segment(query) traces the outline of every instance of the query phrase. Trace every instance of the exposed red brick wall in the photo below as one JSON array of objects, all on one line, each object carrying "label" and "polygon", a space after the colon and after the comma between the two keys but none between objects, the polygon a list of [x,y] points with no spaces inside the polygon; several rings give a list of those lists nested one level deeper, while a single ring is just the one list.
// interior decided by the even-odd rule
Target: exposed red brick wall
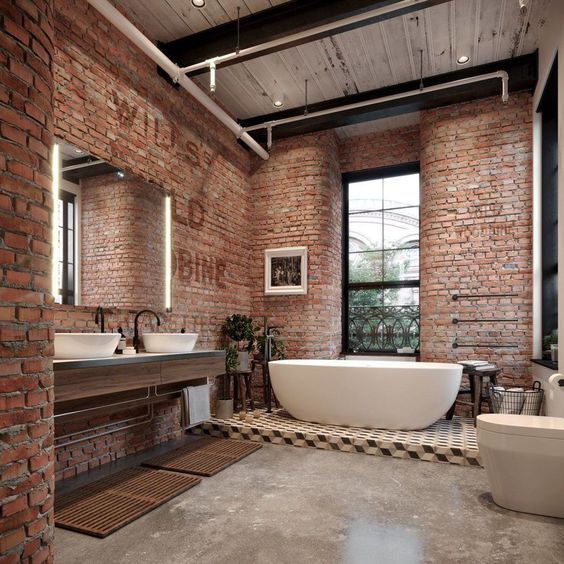
[{"label": "exposed red brick wall", "polygon": [[[54,105],[55,134],[66,141],[173,194],[173,312],[165,314],[163,304],[153,306],[161,316],[163,331],[178,331],[182,328],[199,333],[198,348],[216,349],[221,341],[220,328],[224,318],[233,313],[250,313],[249,251],[250,228],[249,154],[235,143],[234,136],[183,90],[176,90],[157,75],[154,65],[83,0],[57,0],[54,67],[56,90]],[[118,433],[106,437],[102,443],[80,443],[72,451],[58,450],[57,478],[85,470],[84,453],[93,453],[93,464],[104,463],[124,453],[124,443]],[[167,423],[133,429],[125,442],[138,450],[166,440],[179,431],[177,424],[178,406],[174,403],[156,409],[156,416]],[[71,308],[56,306],[55,326],[58,330],[97,331],[92,308]],[[141,309],[140,303],[131,309],[113,308],[107,319],[109,330],[122,326],[131,338],[133,330],[134,309]],[[136,278],[121,289],[133,296],[139,288]],[[152,288],[143,307],[159,297],[160,290]],[[97,304],[108,305],[109,301],[100,296]],[[79,422],[86,429],[89,419]],[[125,413],[116,413],[115,418],[122,418]]]},{"label": "exposed red brick wall", "polygon": [[[423,112],[421,122],[421,172],[423,197],[421,211],[421,344],[422,360],[437,361],[484,357],[500,363],[506,376],[527,380],[532,349],[532,105],[529,93],[511,94],[508,104],[503,105],[498,97]],[[517,348],[489,349],[460,348],[453,351],[451,344],[456,336],[461,343],[517,345]],[[510,293],[515,297],[452,301],[451,296],[456,293],[469,294]],[[462,319],[516,318],[516,322],[451,323],[454,317]]]},{"label": "exposed red brick wall", "polygon": [[250,292],[247,275],[251,260],[247,249],[250,233],[249,154],[238,146],[232,134],[182,89],[176,90],[155,72],[155,65],[142,54],[120,33],[83,0],[57,0],[54,69],[57,88],[55,98],[55,134],[69,142],[104,160],[162,188],[173,195],[173,230],[174,248],[173,313],[166,317],[165,331],[186,328],[200,333],[200,346],[213,349],[219,342],[221,321],[232,313],[248,313],[250,306]]},{"label": "exposed red brick wall", "polygon": [[[330,132],[308,135],[277,142],[268,161],[257,162],[252,177],[253,211],[252,260],[253,316],[267,316],[281,331],[286,341],[289,356],[296,358],[333,358],[341,352],[341,184],[336,134]],[[308,246],[308,295],[264,296],[264,249],[297,246]]]},{"label": "exposed red brick wall", "polygon": [[52,137],[52,103],[53,79],[50,67],[53,50],[53,15],[51,1],[20,2],[3,0],[0,21],[0,169],[2,175],[0,190],[0,253],[2,265],[2,286],[0,290],[0,473],[0,562],[38,563],[50,561],[53,530],[52,498],[53,484],[52,372],[49,358],[52,353],[52,312],[50,308],[50,260],[51,246],[50,211],[52,206],[49,156]]},{"label": "exposed red brick wall", "polygon": [[103,304],[113,307],[142,309],[146,308],[162,310],[164,305],[164,254],[165,240],[164,194],[161,189],[130,175],[120,180],[116,173],[84,179],[81,183],[81,304],[92,306]]},{"label": "exposed red brick wall", "polygon": [[382,167],[419,161],[420,143],[419,125],[401,128],[342,139],[339,143],[339,151],[341,171],[343,173]]},{"label": "exposed red brick wall", "polygon": [[59,437],[73,433],[71,440],[87,437],[92,433],[92,428],[121,422],[128,419],[130,425],[142,424],[136,427],[112,433],[95,440],[81,442],[57,449],[57,457],[55,471],[56,480],[74,477],[83,472],[94,469],[104,464],[141,451],[167,440],[177,438],[181,435],[180,420],[180,408],[177,400],[169,400],[154,405],[154,415],[151,422],[144,423],[150,416],[147,406],[114,413],[110,415],[92,415],[87,419],[76,422],[56,423],[55,434]]}]

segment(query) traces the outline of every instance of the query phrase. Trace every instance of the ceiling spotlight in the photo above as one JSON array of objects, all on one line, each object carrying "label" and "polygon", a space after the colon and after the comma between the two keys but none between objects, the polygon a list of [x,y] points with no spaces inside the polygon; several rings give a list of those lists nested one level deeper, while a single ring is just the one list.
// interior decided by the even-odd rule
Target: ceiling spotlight
[{"label": "ceiling spotlight", "polygon": [[206,3],[205,0],[191,0],[191,4],[195,7],[199,9],[204,8]]},{"label": "ceiling spotlight", "polygon": [[83,152],[83,150],[76,148],[74,148],[74,152],[77,154],[82,154]]},{"label": "ceiling spotlight", "polygon": [[460,55],[457,60],[457,64],[462,65],[463,65],[469,62],[470,58],[471,57],[464,55]]},{"label": "ceiling spotlight", "polygon": [[119,170],[118,172],[117,170],[117,177],[121,179],[123,179],[125,177],[125,173],[123,171]]},{"label": "ceiling spotlight", "polygon": [[529,0],[519,0],[519,5],[521,13],[525,13],[527,10],[529,2]]},{"label": "ceiling spotlight", "polygon": [[277,85],[276,85],[273,92],[272,93],[272,98],[271,98],[273,106],[278,109],[283,107],[285,103],[285,97],[284,93],[281,88]]}]

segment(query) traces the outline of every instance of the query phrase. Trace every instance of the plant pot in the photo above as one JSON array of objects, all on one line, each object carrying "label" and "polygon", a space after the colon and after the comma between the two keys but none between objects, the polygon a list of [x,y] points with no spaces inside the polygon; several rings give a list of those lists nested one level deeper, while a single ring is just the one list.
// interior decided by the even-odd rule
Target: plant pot
[{"label": "plant pot", "polygon": [[238,371],[247,371],[250,369],[249,366],[249,352],[247,351],[239,351],[238,354],[238,365],[237,367]]},{"label": "plant pot", "polygon": [[233,417],[234,410],[233,409],[233,399],[218,399],[216,406],[216,417],[220,419],[229,419]]}]

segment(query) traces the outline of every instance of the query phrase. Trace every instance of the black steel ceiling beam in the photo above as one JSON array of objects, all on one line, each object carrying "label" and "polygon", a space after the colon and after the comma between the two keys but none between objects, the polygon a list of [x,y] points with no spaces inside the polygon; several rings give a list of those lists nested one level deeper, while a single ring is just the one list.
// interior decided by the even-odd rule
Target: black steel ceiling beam
[{"label": "black steel ceiling beam", "polygon": [[[501,80],[495,79],[452,88],[437,92],[419,93],[408,97],[355,109],[317,117],[273,127],[273,138],[277,139],[345,126],[458,103],[499,94],[501,103]],[[461,79],[504,70],[509,73],[509,92],[533,90],[537,82],[538,68],[538,57],[536,52],[531,54],[424,78],[424,86],[433,86]],[[418,90],[420,85],[419,79],[404,83],[308,105],[308,113],[313,114],[318,111],[397,94]],[[247,127],[271,121],[305,114],[304,106],[241,120],[241,126]],[[262,143],[266,141],[266,130],[252,131],[252,136]]]},{"label": "black steel ceiling beam", "polygon": [[[398,4],[399,0],[293,0],[240,19],[240,50],[257,46],[323,25],[332,23],[379,8]],[[211,58],[235,52],[237,44],[237,21],[233,21],[166,43],[160,43],[159,47],[170,59],[182,67],[202,62]],[[296,40],[256,53],[246,55],[230,61],[223,62],[220,66],[227,66],[288,48],[406,14],[450,1],[451,0],[421,0],[416,3],[397,10],[392,13],[383,14],[353,24],[338,26],[333,30]],[[192,73],[196,74],[208,71],[205,69]]]},{"label": "black steel ceiling beam", "polygon": [[76,183],[85,178],[89,178],[95,176],[105,175],[119,171],[120,169],[105,162],[98,162],[98,160],[90,155],[69,159],[64,159],[62,163],[62,168],[63,168],[75,165],[85,165],[90,162],[95,163],[91,165],[64,171],[62,173],[63,179]]}]

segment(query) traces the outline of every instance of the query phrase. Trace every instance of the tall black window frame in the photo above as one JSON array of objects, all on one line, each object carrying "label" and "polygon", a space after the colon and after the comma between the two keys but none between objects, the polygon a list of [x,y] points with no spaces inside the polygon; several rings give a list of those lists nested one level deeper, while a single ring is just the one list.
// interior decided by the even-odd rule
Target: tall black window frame
[{"label": "tall black window frame", "polygon": [[[353,348],[350,337],[350,314],[349,293],[351,289],[355,289],[420,288],[420,275],[417,280],[361,282],[349,282],[350,273],[349,268],[350,243],[349,238],[349,219],[350,215],[349,204],[349,185],[353,183],[373,180],[377,180],[420,173],[420,162],[412,162],[403,164],[347,173],[342,175],[342,210],[343,215],[342,226],[342,351],[346,354],[366,354],[381,355],[396,354],[396,350],[388,349],[378,349],[370,350]],[[419,304],[416,308],[416,314],[417,334],[419,331]],[[414,348],[419,352],[419,343],[417,338],[417,343]]]},{"label": "tall black window frame", "polygon": [[558,147],[558,57],[556,57],[551,68],[537,111],[541,113],[541,158],[542,162],[541,169],[542,182],[541,201],[542,226],[541,231],[541,259],[542,281],[541,285],[542,301],[542,340],[553,335],[554,331],[558,329]]},{"label": "tall black window frame", "polygon": [[64,304],[71,305],[75,305],[75,283],[77,256],[75,240],[76,228],[76,210],[77,200],[76,195],[61,188],[59,191],[58,235],[59,239],[59,255],[58,259],[59,277],[59,291],[58,302]]}]

